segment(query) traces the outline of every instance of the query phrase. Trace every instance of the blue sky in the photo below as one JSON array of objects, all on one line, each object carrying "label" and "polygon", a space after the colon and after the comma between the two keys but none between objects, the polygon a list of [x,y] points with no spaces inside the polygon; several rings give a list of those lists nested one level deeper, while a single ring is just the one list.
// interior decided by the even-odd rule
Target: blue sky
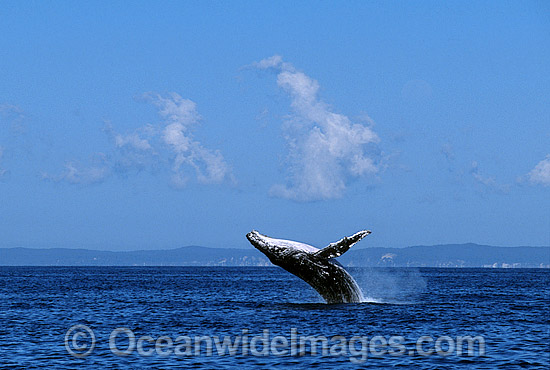
[{"label": "blue sky", "polygon": [[118,250],[169,248],[193,244],[217,247],[248,247],[244,234],[252,229],[274,236],[299,240],[320,246],[367,227],[373,231],[361,247],[473,242],[494,245],[550,245],[550,6],[544,1],[508,2],[242,2],[36,2],[3,1],[0,8],[0,246],[71,247]]}]

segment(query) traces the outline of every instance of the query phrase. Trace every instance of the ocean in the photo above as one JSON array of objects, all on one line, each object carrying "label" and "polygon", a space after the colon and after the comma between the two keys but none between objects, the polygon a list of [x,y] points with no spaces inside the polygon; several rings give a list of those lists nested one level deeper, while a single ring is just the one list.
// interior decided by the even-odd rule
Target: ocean
[{"label": "ocean", "polygon": [[315,291],[301,280],[277,267],[0,267],[0,367],[5,368],[49,368],[58,369],[91,368],[164,368],[175,367],[217,369],[232,368],[244,369],[273,368],[333,369],[357,367],[419,369],[550,369],[550,269],[354,268],[349,269],[363,290],[365,301],[357,304],[325,304]]}]

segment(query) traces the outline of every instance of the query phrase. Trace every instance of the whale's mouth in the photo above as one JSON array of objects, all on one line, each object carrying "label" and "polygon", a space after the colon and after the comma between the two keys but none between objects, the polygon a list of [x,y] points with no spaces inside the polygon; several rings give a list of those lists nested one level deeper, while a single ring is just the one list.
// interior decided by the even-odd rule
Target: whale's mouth
[{"label": "whale's mouth", "polygon": [[257,240],[259,238],[260,234],[255,230],[254,230],[246,234],[247,239],[252,242]]},{"label": "whale's mouth", "polygon": [[261,235],[258,231],[254,230],[245,235],[249,241],[255,248],[259,250],[263,253],[265,254],[269,253],[269,246],[262,235]]},{"label": "whale's mouth", "polygon": [[247,238],[253,246],[257,247],[261,242],[262,244],[262,239],[259,233],[255,230],[254,230],[245,235]]}]

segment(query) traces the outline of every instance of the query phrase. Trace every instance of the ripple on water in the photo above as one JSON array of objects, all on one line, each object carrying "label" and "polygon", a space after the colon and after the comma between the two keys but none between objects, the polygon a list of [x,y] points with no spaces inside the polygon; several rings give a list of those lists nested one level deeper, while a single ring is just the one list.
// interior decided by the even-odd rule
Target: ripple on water
[{"label": "ripple on water", "polygon": [[[255,357],[249,356],[139,356],[135,354],[125,357],[114,356],[109,349],[109,334],[117,327],[130,327],[137,336],[149,335],[155,338],[165,335],[174,339],[180,336],[238,336],[246,329],[251,336],[260,334],[267,328],[271,336],[281,335],[289,338],[293,329],[299,334],[332,337],[373,336],[403,336],[406,349],[414,348],[418,337],[425,335],[433,336],[482,335],[485,339],[487,352],[485,357],[447,356],[369,356],[365,365],[372,367],[453,369],[472,368],[549,368],[548,343],[550,272],[546,270],[420,269],[349,269],[367,297],[364,302],[352,304],[325,304],[307,284],[280,269],[262,268],[121,268],[111,267],[74,268],[7,268],[0,268],[0,362],[3,368],[42,368],[47,366],[57,369],[90,368],[156,368],[175,367],[198,368],[355,368],[348,356],[333,357],[320,355]],[[68,328],[79,323],[86,325],[95,331],[97,342],[93,353],[84,360],[68,356],[63,339]]]}]

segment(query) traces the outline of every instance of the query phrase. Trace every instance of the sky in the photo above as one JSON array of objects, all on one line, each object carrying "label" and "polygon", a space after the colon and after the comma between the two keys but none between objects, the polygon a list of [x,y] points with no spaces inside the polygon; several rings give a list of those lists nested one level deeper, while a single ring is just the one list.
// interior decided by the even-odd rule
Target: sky
[{"label": "sky", "polygon": [[0,5],[0,247],[62,247],[113,250],[162,249],[191,245],[250,248],[244,234],[254,229],[271,236],[302,241],[320,247],[364,228],[373,231],[359,247],[398,247],[470,242],[501,246],[550,245],[550,3],[543,1],[418,1],[277,2],[257,1],[176,1],[146,2],[3,1]]}]

